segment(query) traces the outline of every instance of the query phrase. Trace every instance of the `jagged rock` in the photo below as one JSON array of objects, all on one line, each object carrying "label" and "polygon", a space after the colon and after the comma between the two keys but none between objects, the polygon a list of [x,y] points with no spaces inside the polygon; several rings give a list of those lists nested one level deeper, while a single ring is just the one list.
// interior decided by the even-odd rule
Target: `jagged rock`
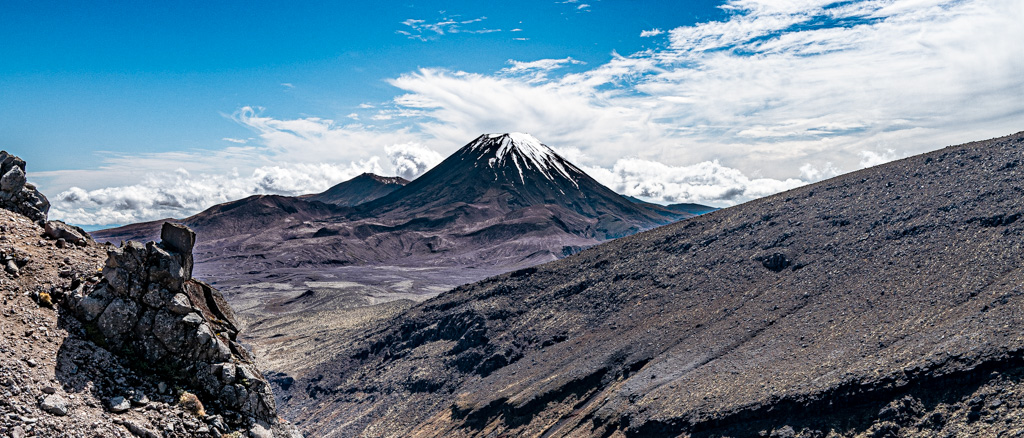
[{"label": "jagged rock", "polygon": [[58,416],[64,416],[68,414],[68,402],[62,397],[58,395],[47,395],[40,404],[40,408],[49,413]]},{"label": "jagged rock", "polygon": [[5,271],[10,274],[16,276],[20,273],[20,271],[15,261],[13,260],[8,260],[5,265]]},{"label": "jagged rock", "polygon": [[25,170],[25,161],[5,151],[0,151],[0,207],[26,216],[33,221],[41,225],[46,222],[46,218],[50,205],[47,199],[31,184],[27,182]]},{"label": "jagged rock", "polygon": [[123,424],[125,428],[129,430],[132,434],[141,438],[159,438],[161,435],[157,432],[148,429],[142,426],[130,421],[124,421]]},{"label": "jagged rock", "polygon": [[779,272],[791,265],[791,261],[783,254],[777,253],[761,258],[762,264],[765,268],[775,272]]},{"label": "jagged rock", "polygon": [[83,297],[78,303],[77,310],[79,314],[85,321],[90,322],[95,320],[103,313],[110,301],[110,300],[101,290],[90,295]]},{"label": "jagged rock", "polygon": [[185,225],[164,222],[161,232],[161,238],[162,242],[167,248],[180,254],[186,254],[190,255],[195,244],[195,233]]},{"label": "jagged rock", "polygon": [[150,401],[148,397],[144,393],[140,392],[135,392],[137,393],[133,394],[130,400],[133,405],[139,406],[143,406],[148,405]]},{"label": "jagged rock", "polygon": [[[108,251],[102,281],[66,302],[88,327],[93,327],[110,351],[129,355],[132,362],[137,362],[195,393],[208,408],[241,413],[227,417],[232,428],[246,428],[253,424],[274,424],[269,436],[294,436],[295,429],[286,423],[278,427],[279,420],[269,384],[256,368],[252,356],[234,341],[239,329],[233,313],[221,294],[210,286],[191,278],[192,256],[190,252],[195,242],[195,233],[183,226],[166,223],[163,234],[164,242],[143,245],[130,241]],[[109,405],[117,413],[123,401],[129,408],[131,404],[120,397]],[[132,398],[132,402],[139,404],[141,399]],[[158,392],[165,393],[166,387]]]},{"label": "jagged rock", "polygon": [[192,306],[188,299],[184,294],[178,293],[173,296],[167,306],[168,309],[173,313],[181,315],[186,315],[192,312]]}]

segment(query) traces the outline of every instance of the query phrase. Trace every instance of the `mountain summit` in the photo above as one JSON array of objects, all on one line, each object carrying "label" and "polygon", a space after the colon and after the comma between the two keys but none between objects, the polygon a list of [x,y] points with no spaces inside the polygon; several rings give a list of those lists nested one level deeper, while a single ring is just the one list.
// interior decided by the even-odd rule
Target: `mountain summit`
[{"label": "mountain summit", "polygon": [[602,240],[619,237],[690,216],[653,205],[639,205],[605,187],[531,135],[522,133],[482,134],[420,177],[388,195],[359,206],[359,216],[381,218],[390,217],[470,215],[483,220],[528,212],[544,211],[545,216],[559,219],[563,229],[571,234]]},{"label": "mountain summit", "polygon": [[578,174],[583,172],[558,155],[549,147],[543,144],[531,135],[523,133],[507,133],[505,134],[488,134],[482,135],[462,149],[468,152],[478,154],[477,162],[486,160],[488,167],[504,175],[504,171],[514,165],[519,172],[519,178],[522,183],[526,183],[524,171],[528,172],[533,171],[541,173],[546,179],[554,181],[557,175],[575,182],[574,176],[570,174],[570,170]]}]

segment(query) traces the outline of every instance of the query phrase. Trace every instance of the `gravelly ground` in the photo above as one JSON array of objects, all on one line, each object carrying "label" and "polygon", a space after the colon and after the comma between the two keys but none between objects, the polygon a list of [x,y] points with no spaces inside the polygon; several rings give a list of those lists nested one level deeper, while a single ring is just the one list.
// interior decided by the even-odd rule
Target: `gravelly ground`
[{"label": "gravelly ground", "polygon": [[[210,431],[203,421],[179,406],[173,387],[160,392],[158,380],[137,374],[125,367],[123,360],[81,338],[80,328],[73,319],[64,318],[52,307],[41,305],[37,297],[39,292],[55,295],[69,289],[74,278],[87,278],[96,274],[106,260],[105,245],[56,247],[55,241],[43,238],[43,228],[17,214],[0,209],[0,253],[17,261],[18,271],[0,269],[0,409],[0,436],[7,437],[190,437],[202,430]],[[113,413],[109,402],[114,396],[129,400],[125,411]]]}]

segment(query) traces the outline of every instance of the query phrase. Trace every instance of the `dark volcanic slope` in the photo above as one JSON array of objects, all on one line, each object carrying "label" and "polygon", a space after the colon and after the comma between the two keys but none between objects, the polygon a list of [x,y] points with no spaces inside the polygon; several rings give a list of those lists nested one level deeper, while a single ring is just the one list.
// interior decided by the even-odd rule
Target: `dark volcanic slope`
[{"label": "dark volcanic slope", "polygon": [[[693,214],[675,212],[652,204],[637,204],[605,187],[528,134],[513,133],[482,135],[418,178],[387,196],[360,206],[361,216],[378,218],[431,216],[436,217],[469,215],[477,216],[476,221],[502,217],[510,212],[528,207],[544,208],[557,219],[567,223],[561,226],[569,233],[605,240],[631,234],[688,217]],[[581,219],[596,219],[596,224],[577,226]]]},{"label": "dark volcanic slope", "polygon": [[828,434],[882,436],[991,436],[1020,430],[1023,398],[1017,384],[1024,370],[1024,338],[1019,327],[1024,313],[1024,165],[1024,133],[989,141],[966,144],[864,170],[601,245],[556,262],[507,274],[442,294],[383,324],[299,381],[286,408],[312,436],[766,436],[824,436]]},{"label": "dark volcanic slope", "polygon": [[203,239],[210,241],[254,234],[262,230],[287,227],[297,222],[317,220],[337,215],[347,210],[340,207],[293,197],[274,195],[255,195],[246,198],[217,205],[186,219],[165,219],[128,225],[121,227],[91,232],[92,236],[99,241],[137,240],[141,241],[158,240],[162,223],[170,221],[184,223],[190,227],[201,230]]},{"label": "dark volcanic slope", "polygon": [[354,206],[380,198],[409,183],[409,181],[399,177],[385,177],[370,173],[364,173],[352,179],[338,184],[321,193],[301,196],[302,199],[317,201],[340,206]]}]

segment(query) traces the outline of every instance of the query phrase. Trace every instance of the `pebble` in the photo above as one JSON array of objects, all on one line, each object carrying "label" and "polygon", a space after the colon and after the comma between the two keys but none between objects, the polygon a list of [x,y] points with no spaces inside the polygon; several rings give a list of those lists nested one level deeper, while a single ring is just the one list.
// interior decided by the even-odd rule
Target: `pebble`
[{"label": "pebble", "polygon": [[130,402],[123,397],[118,396],[110,399],[109,401],[110,411],[114,413],[120,413],[129,410],[131,406]]},{"label": "pebble", "polygon": [[144,406],[149,404],[150,400],[144,393],[140,392],[136,392],[131,398],[131,402],[133,405]]},{"label": "pebble", "polygon": [[40,406],[44,411],[57,416],[64,416],[68,414],[68,403],[62,396],[51,394],[44,398]]}]

